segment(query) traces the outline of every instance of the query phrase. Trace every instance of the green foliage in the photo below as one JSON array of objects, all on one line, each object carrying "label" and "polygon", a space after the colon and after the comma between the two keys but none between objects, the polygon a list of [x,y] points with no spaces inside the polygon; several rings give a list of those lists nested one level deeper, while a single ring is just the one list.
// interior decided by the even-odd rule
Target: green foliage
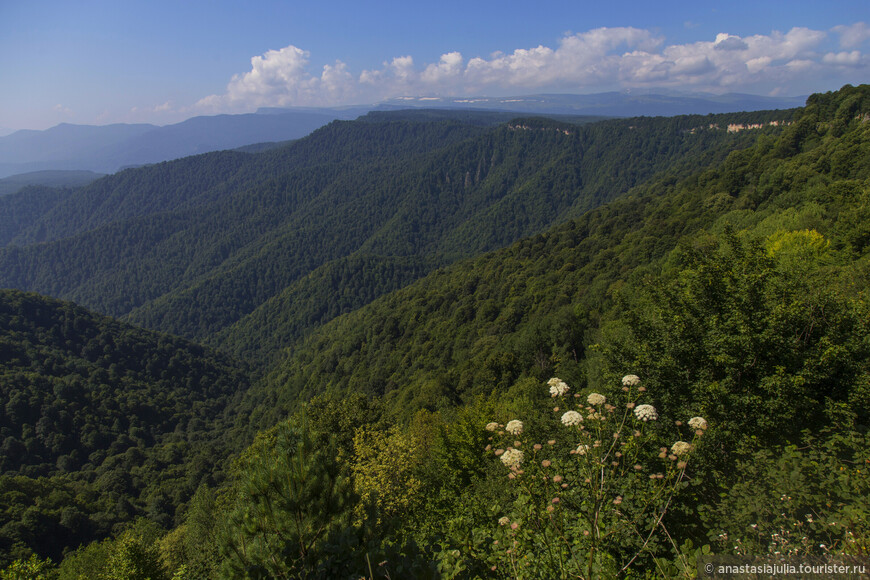
[{"label": "green foliage", "polygon": [[335,457],[336,450],[334,440],[329,446],[316,446],[305,425],[283,423],[258,439],[241,459],[239,476],[235,485],[235,500],[223,529],[220,547],[223,560],[220,576],[228,578],[276,578],[307,577],[319,574],[335,577],[348,575],[360,559],[360,529],[352,517],[356,501],[352,481],[343,475]]},{"label": "green foliage", "polygon": [[[607,355],[614,366],[629,364],[668,389],[658,399],[675,408],[697,408],[722,428],[716,432],[725,449],[750,450],[759,445],[796,439],[804,428],[818,429],[838,418],[838,411],[867,380],[870,332],[867,303],[847,297],[843,290],[821,280],[832,271],[825,267],[825,241],[816,233],[781,233],[769,240],[767,251],[759,244],[727,232],[723,240],[704,239],[697,245],[683,248],[672,270],[659,279],[649,279],[641,290],[626,299],[623,338],[613,338]],[[867,422],[867,409],[855,405],[856,421]]]},{"label": "green foliage", "polygon": [[750,554],[785,554],[793,556],[821,555],[829,553],[856,555],[866,555],[870,546],[870,517],[866,500],[870,491],[870,440],[866,433],[849,431],[812,438],[800,448],[794,445],[761,450],[736,466],[740,478],[734,485],[722,490],[722,501],[704,514],[712,543],[723,553]]},{"label": "green foliage", "polygon": [[50,559],[42,560],[35,555],[31,555],[27,560],[16,559],[4,569],[0,570],[0,580],[55,580],[57,576],[53,563]]},{"label": "green foliage", "polygon": [[380,296],[405,285],[423,276],[434,268],[434,261],[410,257],[376,256],[356,254],[326,263],[292,284],[262,304],[247,316],[216,334],[208,342],[236,354],[240,358],[259,358],[280,353],[284,346],[299,339],[312,329],[344,313],[353,311]]},{"label": "green foliage", "polygon": [[[678,164],[685,173],[752,142],[748,134],[694,129],[739,118],[732,116],[624,120],[582,125],[526,119],[490,128],[450,121],[380,121],[336,122],[288,146],[253,155],[233,152],[214,153],[117,173],[72,193],[16,234],[15,245],[0,250],[0,284],[74,300],[86,306],[146,326],[201,340],[240,321],[263,305],[266,309],[223,338],[227,347],[247,354],[281,345],[267,339],[261,348],[257,320],[276,318],[280,337],[292,339],[299,332],[405,284],[438,265],[500,247],[583,213],[616,197],[657,172]],[[384,273],[359,280],[360,290],[347,306],[336,308],[321,289],[304,279],[321,267],[340,272],[354,253],[384,259]],[[314,302],[306,304],[297,323],[274,313],[299,291]],[[288,288],[289,296],[264,306]]]},{"label": "green foliage", "polygon": [[96,577],[105,569],[111,556],[112,539],[107,539],[100,541],[95,541],[85,546],[80,547],[66,554],[58,569],[58,580],[90,580]]},{"label": "green foliage", "polygon": [[58,580],[162,580],[168,577],[159,556],[159,543],[164,532],[154,523],[144,519],[138,519],[130,525],[122,526],[115,537],[96,542],[81,547],[66,556],[58,569]]},{"label": "green foliage", "polygon": [[105,175],[86,170],[43,170],[11,175],[0,179],[0,197],[16,193],[30,186],[44,186],[48,188],[72,188],[86,185]]},{"label": "green foliage", "polygon": [[361,508],[370,502],[375,503],[379,519],[389,520],[402,517],[417,510],[424,500],[424,490],[423,483],[416,473],[423,458],[424,442],[403,430],[396,428],[386,432],[372,430],[361,427],[356,433],[354,440],[354,462],[352,467],[356,492],[361,496]]},{"label": "green foliage", "polygon": [[552,410],[562,424],[531,425],[514,419],[505,425],[492,422],[485,428],[495,435],[487,450],[497,447],[494,452],[507,469],[514,493],[512,503],[496,507],[495,516],[500,516],[491,551],[495,569],[503,569],[511,578],[615,577],[650,559],[648,554],[659,552],[662,539],[669,537],[661,520],[685,484],[688,461],[707,426],[706,420],[695,416],[685,428],[686,441],[668,440],[655,408],[645,403],[647,387],[639,386],[638,376],[625,376],[622,389],[607,390],[607,395],[571,393],[565,382],[555,378],[549,381],[556,406]]},{"label": "green foliage", "polygon": [[247,384],[246,371],[230,359],[178,338],[152,333],[93,314],[79,307],[30,294],[9,290],[0,292],[0,405],[0,471],[0,497],[0,551],[19,545],[59,560],[63,549],[109,535],[116,525],[143,514],[166,526],[173,525],[176,509],[191,497],[202,479],[221,478],[214,466],[217,452],[233,444],[207,435],[223,423],[222,415],[236,392]]},{"label": "green foliage", "polygon": [[[402,158],[421,154],[481,131],[454,123],[408,124],[334,123],[301,141],[256,155],[220,152],[123,172],[85,187],[46,214],[19,238],[19,245],[0,252],[2,284],[69,298],[112,315],[122,315],[151,300],[177,290],[192,289],[198,293],[174,298],[182,302],[171,315],[162,311],[139,317],[165,330],[203,335],[205,326],[215,330],[239,318],[292,282],[327,261],[349,254],[347,244],[366,234],[372,211],[385,211],[378,195],[391,195],[380,182],[385,173],[394,173]],[[217,279],[234,270],[241,277],[228,285]],[[351,194],[361,189],[372,190],[373,200]],[[189,320],[202,316],[188,310],[205,309],[203,321]],[[349,214],[361,222],[352,227],[346,219]],[[238,259],[248,266],[239,270]],[[297,258],[288,261],[288,251]],[[315,255],[311,248],[323,248]],[[188,303],[201,298],[198,305]]]},{"label": "green foliage", "polygon": [[[557,578],[576,559],[583,576],[688,574],[708,550],[731,551],[718,534],[763,549],[753,523],[768,537],[807,519],[838,524],[800,535],[837,553],[866,549],[866,400],[870,396],[867,203],[870,192],[870,86],[813,97],[801,111],[614,121],[579,126],[559,120],[517,119],[498,127],[439,120],[377,119],[332,124],[308,138],[254,155],[215,154],[118,174],[36,209],[12,228],[21,244],[0,249],[0,283],[42,289],[145,324],[195,337],[251,359],[259,377],[250,389],[247,371],[230,359],[171,336],[148,333],[65,304],[12,291],[0,294],[0,467],[0,566],[21,565],[32,555],[60,560],[59,578],[134,575],[176,577],[481,577],[521,574],[519,554]],[[619,439],[621,458],[601,442],[634,400],[611,386],[625,367],[645,377],[645,401],[679,419],[702,414],[711,424],[686,469],[649,447],[691,436],[684,425],[657,422]],[[585,429],[554,424],[541,383],[556,374],[580,393],[604,392],[607,403],[582,402]],[[527,431],[504,442],[526,454],[511,480],[503,464],[480,453],[490,434],[481,425],[522,416]],[[709,125],[775,121],[785,123],[731,134]],[[124,527],[139,515],[160,527],[141,534]],[[656,466],[662,480],[639,477],[633,465]],[[581,433],[593,433],[589,449],[578,455]],[[254,446],[230,461],[258,433]]]},{"label": "green foliage", "polygon": [[160,560],[164,569],[171,572],[173,578],[213,578],[219,563],[218,544],[218,528],[221,518],[218,512],[219,506],[214,493],[209,487],[203,484],[197,490],[187,507],[184,522],[165,535],[159,542],[158,548]]},{"label": "green foliage", "polygon": [[100,576],[100,580],[164,580],[167,576],[160,561],[158,550],[153,534],[144,534],[139,530],[133,529],[125,532],[117,539],[113,543],[110,556],[104,570]]},{"label": "green foliage", "polygon": [[[505,249],[438,270],[419,281],[323,326],[293,346],[265,383],[252,389],[248,406],[257,407],[262,388],[271,394],[266,410],[287,412],[298,397],[304,398],[324,388],[379,394],[407,408],[413,397],[429,394],[420,404],[431,407],[439,400],[454,403],[510,387],[526,375],[543,381],[554,371],[575,382],[587,380],[584,346],[594,338],[587,334],[609,318],[620,318],[622,305],[612,312],[614,291],[630,282],[627,292],[633,292],[647,273],[655,273],[680,240],[687,249],[694,234],[703,241],[702,230],[721,232],[728,226],[756,229],[768,236],[779,231],[814,230],[832,243],[813,268],[820,272],[845,256],[838,253],[845,239],[864,239],[838,219],[840,215],[858,215],[867,186],[856,180],[864,171],[859,163],[833,180],[825,160],[847,146],[863,152],[869,124],[856,119],[842,137],[827,137],[784,160],[777,151],[777,139],[772,135],[761,137],[755,147],[731,153],[723,163],[679,180],[679,173],[660,176],[627,195],[548,232],[521,241]],[[799,253],[788,259],[781,255],[782,268],[806,262]],[[817,306],[824,306],[824,291],[816,291]],[[801,315],[778,307],[782,317]],[[747,304],[741,314],[754,324]],[[615,365],[624,369],[632,360],[617,360]],[[854,289],[843,289],[842,297],[854,296]],[[795,131],[793,123],[781,130]]]},{"label": "green foliage", "polygon": [[[68,190],[51,188],[43,186],[27,186],[9,195],[0,195],[0,246],[4,246],[12,241],[23,231],[29,228],[44,214],[72,193]],[[2,180],[0,180],[0,187],[2,187]]]}]

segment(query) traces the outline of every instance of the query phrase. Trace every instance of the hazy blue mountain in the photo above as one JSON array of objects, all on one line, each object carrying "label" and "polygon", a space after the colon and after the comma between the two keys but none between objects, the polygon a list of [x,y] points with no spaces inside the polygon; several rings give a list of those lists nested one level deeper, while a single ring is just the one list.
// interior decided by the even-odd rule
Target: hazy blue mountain
[{"label": "hazy blue mountain", "polygon": [[0,177],[48,169],[59,170],[87,170],[105,173],[113,173],[125,167],[154,163],[206,152],[235,148],[255,143],[297,139],[343,115],[324,110],[318,112],[310,111],[285,111],[281,113],[205,116],[192,118],[177,124],[160,127],[152,125],[119,125],[96,126],[62,124],[43,131],[22,130],[0,138]]},{"label": "hazy blue mountain", "polygon": [[212,151],[231,149],[256,143],[282,141],[297,139],[339,117],[326,112],[302,112],[290,111],[279,115],[252,114],[205,116],[195,117],[177,124],[162,127],[127,141],[123,150],[114,155],[108,154],[106,158],[115,160],[120,166],[158,162]]},{"label": "hazy blue mountain", "polygon": [[120,147],[125,141],[159,128],[149,124],[117,124],[102,126],[76,125],[64,123],[43,131],[21,130],[4,137],[0,138],[0,177],[48,169],[85,169],[104,172],[104,168],[91,164],[88,160],[100,159],[107,149]]}]

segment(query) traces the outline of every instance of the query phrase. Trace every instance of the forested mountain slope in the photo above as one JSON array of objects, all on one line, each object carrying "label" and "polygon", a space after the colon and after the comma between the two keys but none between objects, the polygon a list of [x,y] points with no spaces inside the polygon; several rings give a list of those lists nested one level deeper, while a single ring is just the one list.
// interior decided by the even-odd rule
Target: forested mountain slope
[{"label": "forested mountain slope", "polygon": [[[67,197],[15,236],[15,242],[0,251],[0,285],[71,299],[90,308],[153,328],[201,340],[236,322],[315,269],[358,252],[367,256],[417,256],[429,264],[445,263],[503,246],[612,199],[666,166],[691,167],[711,162],[752,141],[751,132],[725,132],[727,123],[781,121],[790,117],[789,111],[716,116],[614,121],[579,126],[548,120],[520,120],[492,128],[453,121],[416,122],[363,119],[353,122],[336,122],[291,145],[257,154],[222,152],[126,171],[96,182]],[[759,131],[777,131],[781,128],[767,125]],[[380,292],[395,289],[382,284]]]},{"label": "forested mountain slope", "polygon": [[[217,153],[124,172],[93,184],[33,227],[31,231],[68,231],[76,235],[44,244],[12,246],[2,252],[3,285],[37,289],[43,293],[71,298],[117,316],[210,272],[230,256],[282,224],[331,181],[348,178],[355,166],[393,157],[406,150],[419,151],[468,134],[466,128],[455,125],[425,132],[412,127],[335,124],[295,147],[253,155],[237,153]],[[126,208],[135,215],[115,220],[115,213]],[[228,175],[223,179],[197,180],[198,175]],[[228,167],[243,158],[247,163]],[[92,221],[90,215],[104,216]]]},{"label": "forested mountain slope", "polygon": [[0,179],[0,197],[14,193],[28,186],[37,185],[55,188],[84,186],[98,179],[104,175],[88,171],[38,171],[13,175]]},{"label": "forested mountain slope", "polygon": [[189,498],[201,481],[218,482],[214,460],[229,451],[220,434],[230,423],[226,408],[248,388],[248,371],[226,357],[176,337],[150,332],[95,314],[73,304],[18,291],[0,291],[0,431],[3,440],[0,449],[0,552],[15,553],[16,544],[41,546],[57,558],[64,546],[73,546],[110,533],[113,525],[142,513],[171,524],[175,507]]},{"label": "forested mountain slope", "polygon": [[5,245],[9,243],[24,231],[32,227],[34,223],[70,194],[70,190],[43,186],[30,185],[22,188],[18,192],[0,197],[0,244]]},{"label": "forested mountain slope", "polygon": [[870,176],[866,87],[827,96],[816,96],[779,138],[761,136],[755,146],[731,154],[722,164],[680,180],[678,172],[663,175],[634,189],[629,194],[540,235],[527,238],[507,248],[435,272],[416,283],[338,319],[286,349],[286,359],[260,394],[265,400],[257,403],[273,418],[290,409],[294,401],[325,389],[391,396],[407,404],[430,406],[453,403],[506,388],[525,375],[540,378],[583,360],[590,329],[598,328],[611,314],[613,292],[630,279],[638,283],[645,273],[660,272],[662,261],[675,247],[703,231],[721,232],[727,226],[764,236],[803,229],[815,231],[841,251],[838,258],[847,262],[865,255],[868,243],[866,221],[867,181]]}]

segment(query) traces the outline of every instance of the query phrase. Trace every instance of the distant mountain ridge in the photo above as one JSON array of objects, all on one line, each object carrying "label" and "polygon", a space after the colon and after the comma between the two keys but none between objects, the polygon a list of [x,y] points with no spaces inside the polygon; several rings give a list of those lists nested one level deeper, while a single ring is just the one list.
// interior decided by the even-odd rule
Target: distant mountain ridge
[{"label": "distant mountain ridge", "polygon": [[180,123],[161,127],[153,125],[117,125],[97,126],[62,124],[43,131],[21,130],[0,139],[0,177],[43,170],[85,170],[103,173],[113,173],[126,167],[156,163],[202,153],[235,148],[255,143],[298,139],[333,120],[344,117],[324,109],[320,112],[285,111],[281,114],[255,114],[206,116],[194,117]]},{"label": "distant mountain ridge", "polygon": [[796,108],[804,105],[807,96],[791,97],[771,97],[734,93],[719,95],[703,93],[684,94],[661,92],[636,91],[632,92],[610,92],[580,95],[574,94],[544,94],[504,97],[401,97],[386,100],[380,108],[436,107],[445,108],[470,108],[543,114],[586,115],[611,117],[666,116],[697,114],[708,114]]},{"label": "distant mountain ridge", "polygon": [[686,114],[703,114],[795,108],[804,105],[804,97],[769,97],[739,94],[672,94],[665,92],[610,92],[586,95],[550,94],[509,97],[443,97],[421,96],[392,98],[379,104],[328,108],[261,108],[256,113],[194,117],[173,125],[117,124],[102,126],[62,124],[43,131],[22,130],[0,138],[0,178],[15,174],[44,170],[86,170],[111,174],[122,168],[160,162],[191,155],[267,142],[282,142],[300,138],[336,119],[351,120],[372,111],[393,111],[399,109],[422,109],[483,110],[506,113],[608,117],[671,116]]}]

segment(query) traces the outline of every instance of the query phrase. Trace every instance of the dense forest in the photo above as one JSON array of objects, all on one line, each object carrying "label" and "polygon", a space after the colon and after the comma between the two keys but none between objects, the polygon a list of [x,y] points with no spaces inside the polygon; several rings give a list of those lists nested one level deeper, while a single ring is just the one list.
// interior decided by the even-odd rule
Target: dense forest
[{"label": "dense forest", "polygon": [[0,411],[0,485],[3,503],[0,549],[9,557],[28,545],[41,545],[49,556],[60,558],[64,547],[104,537],[135,514],[148,513],[165,525],[172,523],[172,507],[189,498],[202,480],[220,481],[220,468],[215,466],[215,455],[229,448],[220,433],[227,427],[229,406],[248,385],[247,370],[232,359],[175,337],[146,331],[89,312],[78,306],[19,291],[0,291],[0,387],[4,404]]},{"label": "dense forest", "polygon": [[[726,132],[726,125],[745,121],[746,114],[615,121],[577,126],[550,120],[520,120],[496,126],[457,122],[450,113],[445,120],[392,120],[388,115],[352,122],[335,122],[292,144],[255,155],[236,152],[213,153],[119,173],[96,182],[63,199],[30,221],[0,226],[18,231],[0,254],[0,284],[61,298],[151,328],[202,341],[240,320],[318,268],[358,253],[391,261],[398,257],[417,257],[427,264],[440,265],[504,246],[613,199],[656,172],[669,167],[696,168],[751,142],[751,132]],[[759,120],[786,120],[791,112],[754,113]],[[383,292],[397,289],[383,284]]]},{"label": "dense forest", "polygon": [[0,578],[534,578],[695,577],[699,560],[710,554],[866,558],[870,545],[870,302],[870,86],[811,96],[802,110],[618,120],[517,119],[413,113],[382,113],[326,126],[304,139],[256,153],[220,152],[118,173],[73,190],[30,189],[0,199],[24,209],[27,191],[39,202],[27,212],[0,213],[0,287],[0,387],[5,405],[0,411]]}]

